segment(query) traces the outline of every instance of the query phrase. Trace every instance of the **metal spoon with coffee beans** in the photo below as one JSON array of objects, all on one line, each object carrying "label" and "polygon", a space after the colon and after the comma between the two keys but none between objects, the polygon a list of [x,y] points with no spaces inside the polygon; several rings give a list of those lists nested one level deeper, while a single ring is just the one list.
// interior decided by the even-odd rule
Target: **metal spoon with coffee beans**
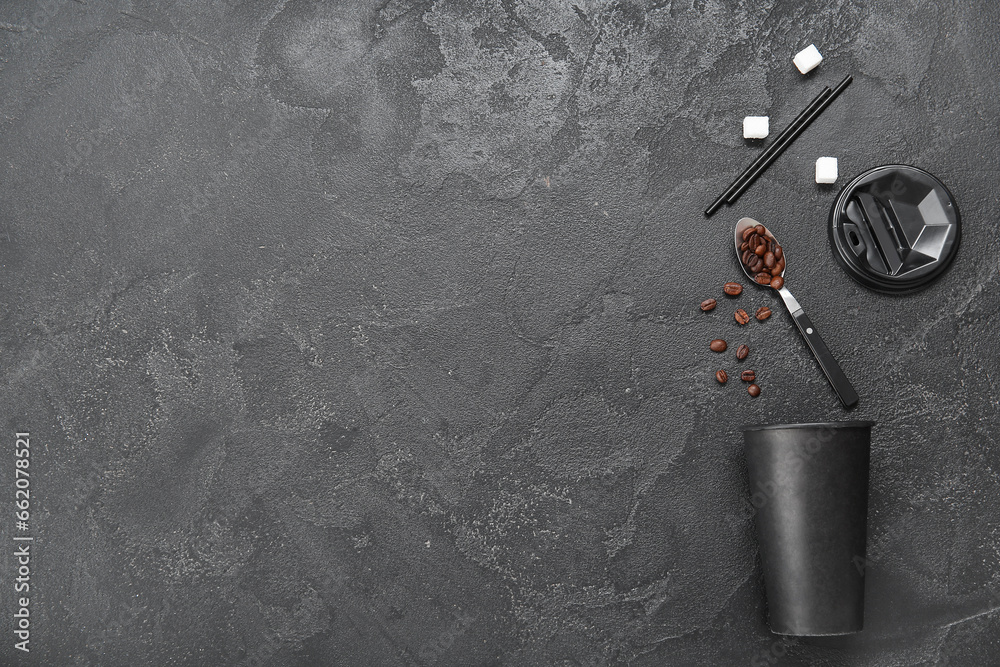
[{"label": "metal spoon with coffee beans", "polygon": [[756,284],[773,288],[777,290],[797,327],[845,408],[853,407],[858,401],[857,393],[798,302],[785,285],[785,252],[771,232],[755,220],[743,217],[737,224],[735,230],[735,249],[742,268],[747,277]]}]

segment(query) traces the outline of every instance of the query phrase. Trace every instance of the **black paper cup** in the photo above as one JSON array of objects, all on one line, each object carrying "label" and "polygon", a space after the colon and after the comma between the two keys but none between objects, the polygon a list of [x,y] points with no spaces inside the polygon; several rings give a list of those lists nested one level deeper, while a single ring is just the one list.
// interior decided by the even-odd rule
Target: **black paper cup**
[{"label": "black paper cup", "polygon": [[850,422],[749,426],[744,428],[745,448],[755,520],[767,596],[769,625],[775,634],[802,636],[843,635],[863,630],[864,583],[870,439],[872,422]]}]

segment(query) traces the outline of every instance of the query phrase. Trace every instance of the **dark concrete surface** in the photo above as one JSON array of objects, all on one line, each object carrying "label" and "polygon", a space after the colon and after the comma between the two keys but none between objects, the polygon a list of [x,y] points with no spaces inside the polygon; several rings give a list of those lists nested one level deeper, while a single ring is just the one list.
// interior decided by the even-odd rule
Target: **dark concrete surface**
[{"label": "dark concrete surface", "polygon": [[[0,664],[9,665],[858,665],[1000,665],[1000,295],[1000,36],[1000,6],[991,0],[754,2],[735,0],[415,2],[41,0],[0,4],[1,442]],[[863,397],[852,417],[878,421],[873,441],[866,630],[856,637],[782,642],[768,631],[739,427],[746,422],[847,419],[785,312],[739,331],[729,301],[709,315],[696,307],[739,273],[730,245],[732,224],[745,214],[771,225],[789,253],[788,282]],[[830,254],[824,222],[837,188],[813,183],[813,161],[823,154],[840,158],[841,182],[871,166],[899,161],[927,168],[952,187],[964,217],[964,243],[953,268],[931,288],[906,298],[877,295],[849,281]],[[775,135],[817,92],[851,72],[856,81],[737,204],[706,221],[701,212],[758,151],[740,138],[743,115],[768,114]],[[737,380],[718,387],[709,338],[748,342],[764,394],[752,400]],[[15,650],[15,535],[31,535],[30,654]],[[30,431],[31,517],[28,532],[13,524],[15,432]],[[814,41],[826,60],[805,78],[794,71],[791,56]],[[743,307],[779,306],[773,295],[754,288],[738,300]]]}]

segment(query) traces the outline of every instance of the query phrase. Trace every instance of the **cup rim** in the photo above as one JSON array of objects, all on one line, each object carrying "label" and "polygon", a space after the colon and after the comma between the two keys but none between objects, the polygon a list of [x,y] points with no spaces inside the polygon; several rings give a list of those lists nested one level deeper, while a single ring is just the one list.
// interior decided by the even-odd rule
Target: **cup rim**
[{"label": "cup rim", "polygon": [[877,423],[873,421],[857,420],[853,421],[823,422],[783,424],[764,424],[744,425],[741,430],[744,432],[756,431],[794,429],[829,428],[871,428]]}]

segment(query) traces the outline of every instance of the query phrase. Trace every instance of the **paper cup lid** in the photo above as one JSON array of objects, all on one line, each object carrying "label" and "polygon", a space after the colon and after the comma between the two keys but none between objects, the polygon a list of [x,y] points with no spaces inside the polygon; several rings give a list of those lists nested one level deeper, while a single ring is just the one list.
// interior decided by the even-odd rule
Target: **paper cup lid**
[{"label": "paper cup lid", "polygon": [[830,213],[830,239],[836,258],[849,275],[863,285],[880,291],[902,293],[921,289],[937,278],[948,268],[957,252],[961,236],[960,215],[952,194],[940,180],[924,170],[906,165],[885,165],[867,171],[850,181],[837,196]]}]

